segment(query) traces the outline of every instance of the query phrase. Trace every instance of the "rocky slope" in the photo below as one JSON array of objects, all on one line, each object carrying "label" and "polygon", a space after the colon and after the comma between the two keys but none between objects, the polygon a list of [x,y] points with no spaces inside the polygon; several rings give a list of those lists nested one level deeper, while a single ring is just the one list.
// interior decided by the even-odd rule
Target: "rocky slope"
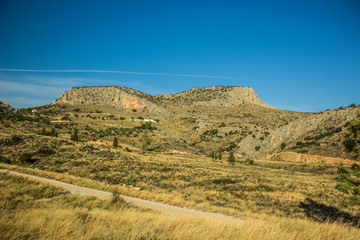
[{"label": "rocky slope", "polygon": [[334,156],[338,156],[344,151],[343,146],[339,145],[339,139],[341,142],[342,129],[347,123],[357,117],[357,108],[353,107],[349,107],[344,109],[329,110],[292,121],[287,124],[280,127],[273,131],[267,136],[260,133],[252,136],[248,136],[239,143],[237,147],[237,151],[246,157],[251,157],[253,158],[270,154],[279,151],[287,149],[293,150],[297,148],[296,146],[306,146],[315,145],[319,147],[322,145],[317,141],[326,137],[328,138],[335,134],[339,136],[331,142],[326,141],[323,147],[326,148],[326,153],[329,153],[329,148],[333,147],[340,151]]}]

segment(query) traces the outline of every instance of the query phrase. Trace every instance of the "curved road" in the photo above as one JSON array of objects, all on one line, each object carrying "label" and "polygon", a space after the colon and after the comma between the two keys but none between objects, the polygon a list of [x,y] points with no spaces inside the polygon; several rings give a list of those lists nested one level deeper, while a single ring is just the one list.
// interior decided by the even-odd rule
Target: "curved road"
[{"label": "curved road", "polygon": [[[171,215],[193,215],[221,219],[235,221],[244,221],[244,220],[221,214],[208,212],[204,212],[196,210],[183,208],[155,202],[126,196],[120,195],[126,202],[142,208],[147,208],[155,210]],[[35,176],[27,174],[20,173],[13,171],[8,170],[0,169],[0,173],[7,173],[18,176],[24,177],[28,179],[50,184],[59,187],[61,187],[67,190],[72,194],[77,194],[85,196],[94,196],[100,199],[104,200],[113,199],[113,194],[109,192],[88,188],[62,182],[45,178]]]}]

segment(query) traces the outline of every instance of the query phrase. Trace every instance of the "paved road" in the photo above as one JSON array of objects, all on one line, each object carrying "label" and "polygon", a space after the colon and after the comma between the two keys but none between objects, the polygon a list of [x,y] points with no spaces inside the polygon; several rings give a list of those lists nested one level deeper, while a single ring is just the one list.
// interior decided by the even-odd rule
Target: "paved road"
[{"label": "paved road", "polygon": [[[197,211],[199,210],[188,209],[155,202],[121,195],[121,196],[126,202],[134,205],[138,207],[147,208],[155,210],[171,215],[194,215],[206,217],[222,219],[234,221],[244,221],[244,220],[216,213]],[[59,187],[61,187],[67,190],[72,194],[77,194],[87,196],[94,196],[100,199],[107,200],[112,199],[113,195],[112,193],[84,187],[82,187],[58,181],[49,179],[26,174],[20,173],[13,171],[8,170],[0,169],[0,173],[8,173],[14,175],[24,177],[33,180],[41,182],[46,183]]]}]

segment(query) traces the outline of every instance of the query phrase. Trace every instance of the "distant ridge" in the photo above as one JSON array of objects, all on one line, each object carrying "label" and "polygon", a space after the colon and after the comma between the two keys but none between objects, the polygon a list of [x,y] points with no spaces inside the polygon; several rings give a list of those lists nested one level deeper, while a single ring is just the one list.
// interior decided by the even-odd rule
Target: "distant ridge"
[{"label": "distant ridge", "polygon": [[130,88],[117,86],[90,86],[88,87],[75,87],[63,93],[53,104],[88,105],[93,105],[112,106],[121,109],[143,109],[151,113],[164,114],[170,114],[169,110],[166,109],[169,104],[173,104],[174,102],[178,105],[184,104],[185,105],[225,106],[236,106],[244,104],[254,104],[265,107],[272,107],[269,105],[262,102],[251,87],[221,86],[217,86],[191,89],[175,94],[168,94],[153,96]]}]

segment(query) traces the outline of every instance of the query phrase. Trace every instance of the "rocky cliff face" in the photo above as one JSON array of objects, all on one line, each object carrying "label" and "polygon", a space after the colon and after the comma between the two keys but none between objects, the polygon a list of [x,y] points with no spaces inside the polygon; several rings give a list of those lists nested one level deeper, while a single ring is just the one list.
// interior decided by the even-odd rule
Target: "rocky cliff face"
[{"label": "rocky cliff face", "polygon": [[62,104],[79,105],[92,105],[109,106],[113,106],[120,109],[143,109],[154,114],[170,114],[167,110],[160,106],[154,103],[151,96],[129,88],[112,86],[108,86],[104,87],[83,87],[73,88],[63,93],[53,104],[57,104],[62,103]]},{"label": "rocky cliff face", "polygon": [[357,114],[357,108],[347,108],[343,109],[331,110],[324,112],[310,115],[310,116],[292,121],[287,124],[282,126],[271,132],[267,137],[260,134],[248,136],[239,143],[237,147],[237,152],[248,157],[253,157],[264,156],[277,150],[280,150],[283,143],[287,144],[299,140],[309,133],[317,130],[335,128],[344,126],[348,122],[356,118]]},{"label": "rocky cliff face", "polygon": [[251,87],[242,87],[220,86],[212,86],[214,87],[197,88],[191,89],[180,93],[174,94],[169,94],[156,96],[155,99],[159,101],[172,102],[181,102],[186,105],[221,106],[236,106],[241,105],[246,103],[250,103],[266,107],[272,107],[262,102]]}]

